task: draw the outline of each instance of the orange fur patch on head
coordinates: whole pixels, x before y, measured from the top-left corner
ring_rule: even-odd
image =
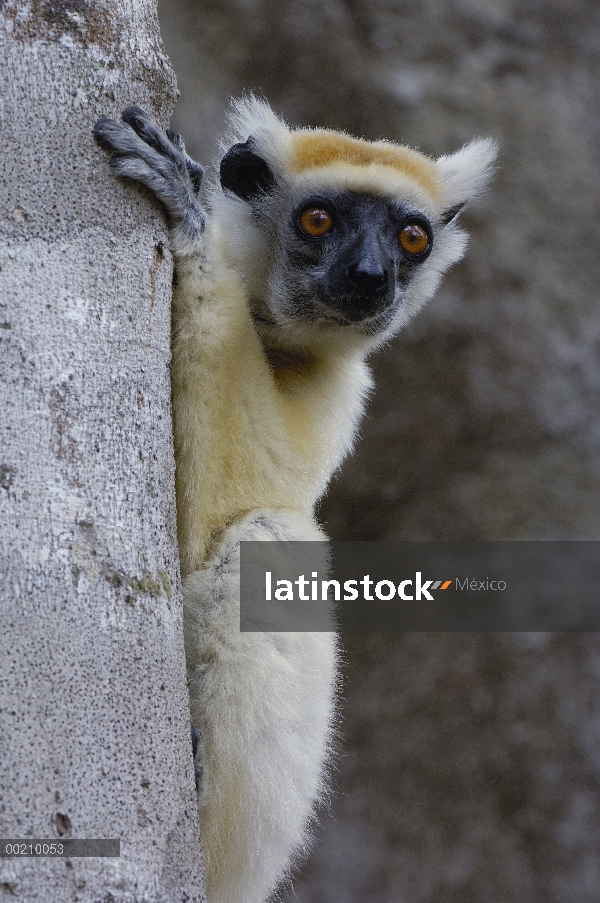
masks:
[[[439,193],[434,162],[411,148],[387,142],[370,142],[327,130],[299,130],[292,133],[292,158],[290,162],[292,170],[298,172],[339,163],[363,167],[373,164],[388,166],[413,179],[435,196]]]

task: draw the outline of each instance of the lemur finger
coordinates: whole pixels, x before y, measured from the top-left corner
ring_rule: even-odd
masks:
[[[152,163],[156,161],[156,156],[176,162],[179,156],[172,146],[140,107],[130,106],[123,111],[122,120],[118,121],[108,118],[99,119],[95,124],[93,132],[99,144],[107,150],[123,154],[136,155]]]
[[[187,154],[184,141],[181,135],[172,129],[167,129],[167,136],[176,149],[181,153],[185,161],[186,168],[196,195],[199,192],[204,174],[204,168]]]
[[[162,132],[158,126],[140,106],[129,106],[123,110],[121,117],[122,121],[130,126],[134,131],[143,141],[162,155],[176,161],[179,157],[173,145]]]
[[[165,178],[181,182],[181,171],[175,162],[161,154],[141,138],[137,134],[128,124],[110,119],[102,119],[97,121],[94,127],[94,135],[99,144],[105,149],[120,157],[129,157],[133,160],[137,158]],[[134,175],[128,175],[129,178],[138,178]]]
[[[198,194],[201,184],[204,171],[203,167],[187,155],[183,138],[174,130],[168,129],[165,136],[157,125],[141,107],[133,105],[125,109],[122,114],[122,120],[130,126],[142,140],[159,153],[171,160],[183,176],[186,172],[189,177],[193,191]]]
[[[124,155],[138,156],[150,163],[161,160],[165,158],[146,142],[142,140],[128,124],[108,118],[103,118],[96,121],[93,131],[93,134],[100,146],[109,151]]]
[[[123,153],[129,152],[133,153],[133,142],[134,134],[130,128],[126,127],[122,123],[110,118],[103,117],[97,120],[93,128],[93,134],[96,141],[104,150],[111,151],[119,151]]]
[[[170,160],[175,165],[182,176],[189,174],[185,152],[185,148],[181,149],[168,138],[154,121],[141,107],[133,105],[124,109],[121,116],[123,122],[130,126],[143,142],[160,154]]]
[[[189,177],[196,195],[200,190],[204,174],[204,168],[186,155],[186,165]]]
[[[185,155],[185,145],[182,136],[174,130],[169,128],[166,132],[167,137],[176,149]]]

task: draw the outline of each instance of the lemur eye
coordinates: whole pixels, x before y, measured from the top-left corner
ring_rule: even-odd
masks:
[[[405,225],[401,230],[398,237],[399,243],[403,251],[410,256],[418,256],[424,253],[428,248],[430,244],[430,238],[425,228],[420,224],[413,222]]]
[[[302,229],[309,236],[317,237],[326,234],[332,228],[333,222],[331,215],[324,209],[317,207],[309,207],[300,214],[299,222]]]

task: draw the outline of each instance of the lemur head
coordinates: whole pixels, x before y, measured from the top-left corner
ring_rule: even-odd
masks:
[[[401,327],[432,294],[445,270],[465,253],[467,235],[455,224],[458,213],[487,183],[497,148],[492,140],[475,140],[456,153],[433,160],[409,148],[382,141],[368,142],[331,130],[289,129],[264,102],[252,98],[239,101],[231,118],[232,134],[220,163],[221,198],[215,204],[228,221],[227,233],[235,235],[229,251],[248,287],[256,318],[284,330],[328,333],[331,326],[357,334],[375,344]]]

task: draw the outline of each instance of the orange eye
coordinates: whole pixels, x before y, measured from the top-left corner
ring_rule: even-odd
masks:
[[[399,234],[399,242],[401,247],[408,255],[417,256],[426,251],[430,243],[429,237],[424,227],[416,223],[409,223],[403,227]]]
[[[326,234],[332,227],[333,223],[331,215],[324,209],[316,207],[309,207],[301,214],[299,222],[302,229],[309,236],[317,237]]]

